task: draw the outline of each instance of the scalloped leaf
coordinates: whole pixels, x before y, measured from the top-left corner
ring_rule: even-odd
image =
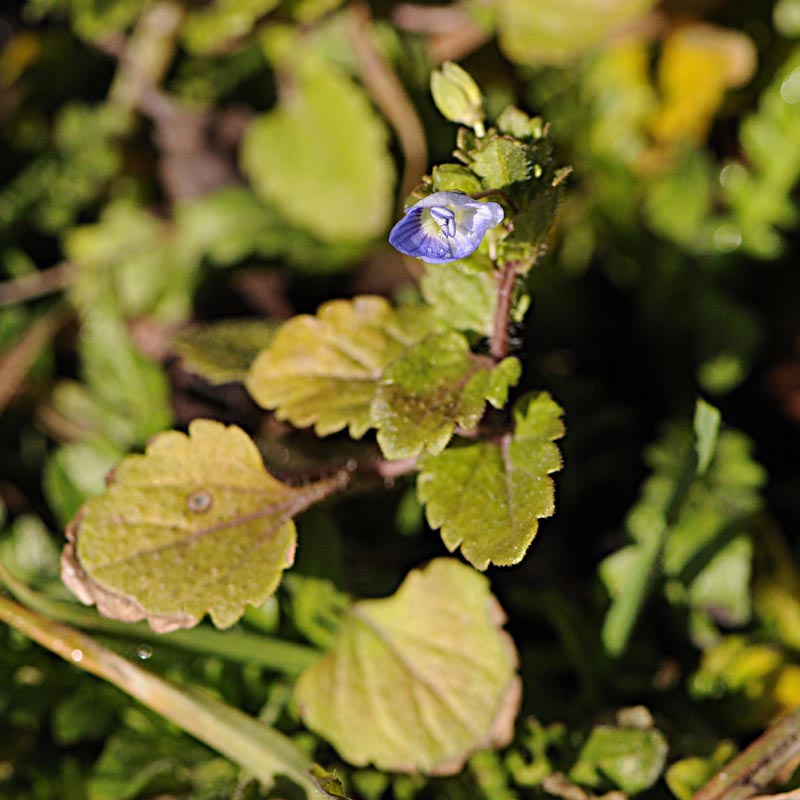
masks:
[[[471,167],[476,174],[483,178],[487,187],[498,189],[529,180],[531,174],[532,164],[529,158],[529,150],[526,144],[506,136],[493,136],[479,149],[471,153]]]
[[[489,747],[502,747],[510,741],[520,698],[520,681],[516,674],[517,656],[512,640],[501,628],[506,616],[489,590],[488,579],[453,559],[436,559],[420,570],[412,571],[392,598],[356,602],[344,619],[332,650],[303,674],[296,685],[295,697],[305,724],[331,742],[345,760],[359,766],[371,763],[384,770],[453,775],[474,751]]]
[[[434,307],[437,314],[457,330],[471,330],[489,337],[492,331],[497,300],[497,287],[493,268],[488,259],[473,256],[467,259],[426,267],[420,286],[421,292],[427,303]]]
[[[229,627],[239,619],[247,604],[260,605],[276,590],[284,570],[293,563],[296,535],[293,517],[342,485],[344,475],[295,488],[279,482],[267,473],[255,444],[241,429],[209,420],[194,420],[187,435],[174,430],[154,437],[144,455],[127,456],[112,475],[106,493],[87,502],[67,529],[68,542],[62,555],[62,579],[84,604],[96,604],[101,614],[130,622],[146,618],[154,630],[162,632],[195,625],[207,611],[217,627]]]
[[[373,423],[378,429],[377,439],[383,453],[389,460],[415,457],[425,450],[431,453],[440,453],[450,440],[457,424],[466,430],[474,429],[483,414],[487,399],[495,408],[501,408],[506,402],[509,387],[518,382],[522,367],[516,358],[510,356],[495,366],[490,359],[472,354],[465,336],[453,331],[429,336],[391,364],[384,373],[373,403],[371,413]]]
[[[514,407],[515,430],[499,439],[450,448],[438,455],[421,458],[417,487],[418,498],[426,505],[426,516],[431,527],[441,529],[442,540],[451,552],[460,547],[464,557],[478,569],[486,569],[490,564],[509,565],[518,563],[524,556],[537,532],[539,519],[551,516],[554,510],[554,486],[550,474],[560,469],[562,464],[559,448],[552,442],[563,436],[562,410],[546,392],[521,398]]]
[[[394,309],[382,297],[365,295],[349,300],[336,300],[321,305],[316,316],[300,315],[283,324],[277,333],[271,346],[256,359],[246,379],[246,387],[256,402],[266,409],[275,409],[279,419],[287,420],[297,427],[313,426],[318,435],[325,436],[347,427],[352,437],[359,438],[373,425],[370,415],[370,408],[382,375],[387,365],[433,331],[444,327],[431,310],[421,307]]]
[[[277,325],[268,321],[252,319],[229,319],[191,328],[177,335],[172,342],[172,348],[184,361],[187,369],[213,384],[243,381],[258,354],[270,344]]]

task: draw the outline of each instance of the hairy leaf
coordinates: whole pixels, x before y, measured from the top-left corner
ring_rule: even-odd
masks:
[[[283,324],[276,334],[271,346],[256,359],[246,380],[248,391],[262,408],[277,409],[277,416],[299,427],[314,425],[316,434],[324,436],[348,427],[351,436],[358,438],[371,427],[370,408],[382,374],[387,365],[441,325],[430,310],[422,308],[393,309],[386,300],[376,296],[360,296],[351,301],[339,300],[326,303],[319,308],[316,316],[300,315]]]
[[[357,602],[345,618],[333,649],[302,675],[294,692],[305,724],[330,741],[347,761],[357,765],[372,763],[384,770],[446,774],[456,773],[474,750],[507,744],[512,734],[514,717],[518,709],[520,684],[516,672],[517,657],[511,638],[500,629],[505,616],[490,591],[486,579],[464,565],[449,559],[437,559],[421,570],[412,571],[392,598]]]
[[[387,147],[387,134],[381,119],[375,114],[362,90],[333,67],[310,55],[297,65],[289,91],[276,109],[256,118],[247,129],[242,147],[242,168],[260,195],[278,205],[289,221],[304,228],[324,240],[333,242],[368,239],[383,231],[388,221],[392,204],[393,165]]]
[[[291,518],[335,489],[338,478],[293,488],[268,475],[255,445],[241,429],[208,420],[194,420],[187,435],[173,431],[154,437],[145,454],[126,457],[112,476],[106,494],[88,501],[70,525],[62,560],[62,579],[85,604],[96,603],[101,614],[129,621],[147,618],[153,630],[166,631],[195,625],[207,611],[217,627],[228,627],[237,621],[248,604],[260,605],[275,591],[284,569],[293,563],[296,530]]]
[[[504,137],[496,136],[488,141],[482,148],[472,153],[472,168],[476,174],[482,177],[488,187],[499,189],[510,185],[528,180],[531,174],[531,164],[528,157],[528,149],[526,145],[510,137]]]
[[[505,404],[509,387],[516,383],[520,376],[521,368],[518,360],[510,356],[495,367],[490,360],[473,355],[465,338],[461,334],[451,331],[428,337],[391,364],[384,373],[371,410],[372,423],[378,428],[377,439],[383,453],[388,459],[399,459],[417,456],[424,450],[433,453],[440,453],[450,440],[457,424],[467,430],[474,429],[483,414],[486,400],[499,409]]]
[[[486,569],[489,564],[508,565],[517,563],[523,558],[537,531],[539,518],[551,516],[554,509],[554,487],[550,474],[561,468],[561,455],[553,441],[563,436],[562,409],[545,393],[523,397],[514,408],[515,430],[499,439],[450,448],[439,455],[423,457],[416,487],[418,496],[425,505],[428,522],[434,528],[441,528],[442,539],[451,552],[460,546],[464,557],[479,569]]]
[[[427,267],[421,282],[421,291],[423,296],[441,318],[458,330],[471,330],[487,336],[492,332],[497,296],[497,290],[492,266],[488,260],[473,256],[468,259]]]
[[[212,384],[219,384],[243,380],[257,355],[270,344],[276,325],[265,321],[249,319],[233,319],[220,321],[197,327],[181,332],[172,342],[173,350],[182,357],[188,369],[204,378]]]

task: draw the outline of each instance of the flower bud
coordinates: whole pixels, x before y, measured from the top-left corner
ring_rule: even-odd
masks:
[[[431,90],[435,104],[444,117],[450,120],[473,128],[478,136],[482,136],[484,132],[483,96],[479,87],[470,75],[454,62],[445,62],[440,70],[433,72],[431,76]]]

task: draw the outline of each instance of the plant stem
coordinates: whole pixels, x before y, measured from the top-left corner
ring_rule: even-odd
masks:
[[[190,651],[219,657],[233,661],[256,664],[290,676],[300,674],[321,656],[316,649],[295,643],[240,631],[221,632],[203,626],[188,630],[180,630],[165,634],[156,634],[144,623],[127,623],[105,618],[94,611],[69,602],[54,600],[34,591],[12,575],[0,564],[0,580],[18,601],[54,620],[87,629],[148,643],[163,644]]]
[[[420,180],[427,167],[427,138],[419,117],[401,82],[376,48],[371,37],[371,13],[367,4],[361,0],[350,5],[348,15],[350,37],[359,67],[359,77],[378,108],[393,128],[404,159],[403,177],[400,185],[399,208],[401,208],[406,197]]]
[[[800,761],[800,709],[796,709],[772,724],[765,732],[740,754],[722,768],[720,772],[695,794],[693,800],[744,800],[761,794],[773,783],[783,777],[785,781]]]
[[[13,305],[42,297],[65,289],[73,279],[73,266],[67,262],[62,262],[54,266],[0,283],[0,307]]]
[[[497,302],[493,322],[493,327],[490,339],[490,354],[495,361],[500,361],[508,355],[509,349],[509,328],[514,286],[517,278],[516,266],[515,262],[507,262],[497,276]]]
[[[4,622],[72,664],[109,682],[238,764],[267,786],[272,784],[276,775],[285,775],[302,788],[308,797],[324,797],[308,773],[310,764],[306,756],[284,735],[240,711],[204,694],[188,689],[181,689],[129,662],[84,634],[28,609],[0,595],[0,621]]]
[[[58,303],[33,322],[29,326],[16,343],[0,359],[0,411],[5,408],[19,388],[32,365],[61,327],[66,323],[70,316],[69,310],[63,305]]]

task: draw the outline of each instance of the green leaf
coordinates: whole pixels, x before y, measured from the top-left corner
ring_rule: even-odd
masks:
[[[183,248],[188,252],[204,256],[216,265],[227,266],[241,261],[251,255],[274,256],[285,248],[286,222],[280,219],[278,212],[259,200],[250,190],[243,186],[222,188],[199,197],[186,200],[175,208],[175,226]]]
[[[361,90],[335,68],[310,54],[300,61],[291,75],[291,86],[275,110],[259,116],[249,124],[242,143],[241,160],[242,168],[259,194],[276,205],[288,220],[328,242],[337,242],[368,239],[384,231],[391,215],[394,168],[388,151],[386,129]]]
[[[665,780],[669,788],[678,800],[691,800],[695,793],[713,777],[718,770],[736,754],[736,747],[731,741],[723,740],[708,758],[696,757],[684,758],[671,764],[665,773]]]
[[[295,528],[291,518],[341,485],[338,477],[293,489],[268,475],[255,445],[241,429],[208,420],[194,420],[187,435],[172,430],[154,438],[143,455],[128,456],[114,472],[106,494],[88,501],[70,525],[62,562],[62,579],[85,604],[95,603],[104,615],[132,622],[146,617],[153,629],[161,632],[195,625],[207,611],[217,627],[229,627],[239,619],[248,603],[260,606],[273,593],[294,556]]]
[[[484,187],[481,182],[472,171],[461,165],[446,163],[432,167],[431,178],[434,191],[459,191],[471,195],[482,191]]]
[[[509,387],[518,381],[521,371],[519,361],[511,356],[495,366],[490,359],[473,355],[465,337],[454,331],[429,336],[390,364],[384,372],[371,409],[371,421],[378,429],[377,439],[383,453],[389,460],[415,457],[425,450],[432,453],[440,453],[450,440],[457,425],[471,431],[483,416],[486,400],[499,409],[505,404]]]
[[[544,134],[545,127],[541,117],[530,117],[523,111],[513,106],[508,106],[499,116],[496,121],[498,129],[501,133],[520,139],[540,139]]]
[[[663,770],[668,749],[667,741],[659,730],[652,728],[642,729],[600,725],[593,729],[569,775],[572,780],[591,787],[600,787],[606,780],[629,795],[646,790],[653,785]]]
[[[99,437],[92,437],[89,441],[78,441],[63,445],[53,452],[45,463],[42,484],[48,503],[62,525],[66,526],[82,505],[88,498],[102,493],[105,486],[104,480],[106,475],[124,454],[113,444],[107,442]]]
[[[474,172],[482,178],[488,188],[501,189],[510,185],[526,181],[530,178],[532,165],[529,159],[528,147],[523,143],[513,138],[504,136],[494,136],[479,148],[470,152],[471,166]]]
[[[514,62],[531,65],[548,64],[561,65],[582,52],[599,45],[611,35],[642,16],[655,4],[655,0],[563,0],[494,0],[498,15],[497,20],[499,44],[506,56]]]
[[[208,54],[224,48],[230,41],[246,36],[256,24],[259,19],[271,11],[279,4],[279,0],[216,0],[211,4],[192,9],[181,31],[183,41],[189,51],[196,54]]]
[[[230,319],[195,327],[178,334],[172,341],[172,349],[182,357],[187,368],[213,384],[220,384],[235,381],[243,381],[257,355],[270,344],[276,325],[267,321],[250,319]]]
[[[705,473],[713,457],[717,445],[721,416],[719,410],[701,398],[696,403],[693,425],[695,437],[695,446],[697,457],[697,473],[700,477]]]
[[[133,800],[148,790],[161,792],[165,791],[178,792],[189,788],[192,783],[192,772],[194,768],[213,759],[215,755],[205,747],[185,736],[164,730],[153,732],[149,735],[130,730],[124,730],[109,739],[94,767],[88,788],[89,800]]]
[[[603,639],[608,651],[615,655],[624,649],[639,613],[657,577],[662,574],[668,579],[664,587],[667,598],[675,604],[688,606],[690,610],[707,614],[721,624],[741,624],[749,620],[751,603],[749,583],[752,555],[749,522],[761,506],[759,489],[764,480],[764,471],[752,458],[748,439],[736,431],[725,431],[719,435],[715,454],[704,474],[698,475],[694,436],[684,427],[672,427],[647,456],[654,471],[644,484],[640,500],[627,517],[627,526],[634,543],[609,556],[601,563],[600,574],[612,597],[612,604],[603,626]]]
[[[384,770],[446,774],[456,773],[470,754],[481,748],[503,746],[510,740],[521,688],[516,673],[517,656],[510,638],[499,628],[505,617],[489,590],[488,581],[464,565],[449,559],[437,559],[421,570],[412,571],[392,598],[357,602],[343,621],[335,646],[301,676],[294,692],[304,723],[332,743],[344,759],[358,767],[371,763]]]
[[[774,258],[782,252],[783,244],[778,228],[788,228],[796,223],[797,209],[791,194],[800,179],[800,153],[794,139],[800,117],[797,71],[800,66],[800,47],[795,46],[760,97],[757,110],[741,123],[740,146],[744,163],[736,161],[725,166],[722,186],[731,210],[731,218],[720,225],[720,234],[733,241],[758,258]]]
[[[434,528],[441,528],[442,539],[451,552],[460,546],[464,557],[478,569],[485,569],[489,564],[508,565],[517,563],[523,558],[537,531],[539,519],[552,515],[554,508],[554,487],[550,474],[561,468],[561,455],[553,441],[563,436],[562,410],[545,392],[520,399],[514,409],[515,430],[499,439],[450,448],[435,456],[428,455],[421,460],[417,486],[418,498],[425,504],[428,523]]]
[[[494,271],[489,261],[476,256],[467,259],[426,267],[420,288],[424,300],[435,309],[436,314],[457,330],[472,331],[488,336],[492,333],[497,296],[497,290]]]
[[[117,200],[104,209],[98,222],[71,229],[65,237],[65,248],[68,259],[76,266],[75,279],[70,288],[71,298],[78,308],[86,313],[92,312],[106,292],[110,292],[122,318],[153,316],[168,322],[184,321],[189,315],[192,291],[197,279],[200,260],[199,253],[187,251],[166,222],[129,200]]]
[[[125,706],[125,698],[119,691],[108,685],[93,681],[80,684],[76,691],[59,700],[53,711],[51,725],[54,737],[60,744],[74,744],[78,742],[105,740],[111,731],[118,713]]]
[[[256,359],[246,379],[246,387],[257,403],[266,409],[276,409],[278,418],[287,420],[299,428],[314,424],[317,435],[324,436],[348,427],[351,436],[358,438],[373,425],[370,415],[370,407],[385,367],[430,333],[442,327],[430,310],[418,307],[394,310],[385,299],[375,296],[359,296],[351,301],[337,300],[322,304],[316,316],[300,315],[283,324],[277,332],[271,346]]]

